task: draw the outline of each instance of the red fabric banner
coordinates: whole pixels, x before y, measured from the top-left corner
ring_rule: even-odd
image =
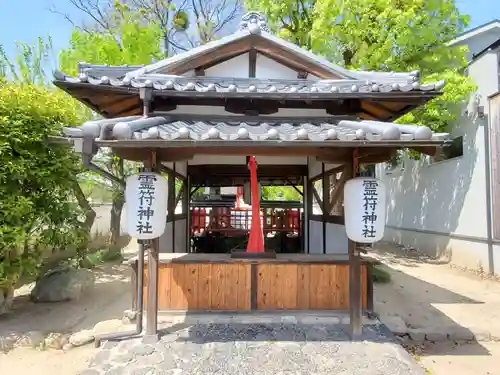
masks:
[[[257,176],[257,168],[256,161],[254,156],[250,156],[248,165],[250,172],[251,195],[252,205],[251,203],[252,211],[252,219],[251,226],[247,248],[246,252],[264,252],[264,241],[262,228],[261,224],[259,190]]]

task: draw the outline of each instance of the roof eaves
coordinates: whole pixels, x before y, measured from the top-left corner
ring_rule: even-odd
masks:
[[[131,79],[146,74],[157,73],[164,70],[168,71],[168,67],[187,59],[191,59],[208,52],[212,51],[225,45],[253,35],[257,35],[269,42],[289,51],[294,54],[302,57],[314,64],[320,66],[329,71],[334,75],[346,79],[375,80],[386,79],[395,82],[411,82],[418,81],[419,77],[419,71],[401,73],[387,72],[374,72],[352,71],[332,63],[325,58],[315,54],[300,47],[295,44],[276,36],[269,32],[268,26],[264,24],[258,29],[253,29],[247,26],[240,26],[240,30],[230,35],[220,39],[192,49],[188,51],[149,65],[137,69],[126,74],[126,77]],[[247,22],[253,16],[257,17],[260,23],[264,22],[262,17],[251,14],[252,15],[243,17],[243,22]]]
[[[433,133],[431,129],[425,126],[405,125],[385,122],[364,120],[360,121],[346,120],[336,121],[321,119],[288,119],[268,117],[264,120],[252,121],[245,119],[239,120],[237,116],[228,117],[224,120],[211,121],[210,117],[204,120],[195,117],[191,118],[187,117],[183,118],[166,116],[158,116],[149,118],[129,117],[88,122],[77,128],[67,128],[63,130],[66,136],[75,138],[92,137],[101,141],[112,140],[157,140],[186,142],[241,141],[272,141],[283,142],[310,141],[315,142],[358,141],[381,142],[402,141],[413,141],[428,142],[445,140],[448,136],[444,134]]]
[[[324,96],[341,95],[351,93],[365,94],[369,93],[412,92],[433,92],[440,91],[445,85],[444,80],[434,83],[422,84],[417,81],[410,82],[405,77],[412,76],[384,75],[375,73],[372,77],[377,80],[368,80],[366,75],[363,80],[355,79],[321,80],[317,81],[291,80],[261,80],[253,78],[186,77],[157,74],[145,74],[135,78],[113,79],[105,76],[98,78],[81,75],[77,77],[66,76],[59,72],[55,72],[56,80],[76,84],[88,84],[96,86],[108,86],[118,88],[124,88],[131,87],[137,89],[149,87],[159,91],[177,93],[181,95],[192,95],[192,93],[204,93],[208,96],[226,94],[231,96],[246,95],[265,95],[269,97],[280,95],[299,96],[303,94]]]
[[[315,54],[300,47],[293,43],[289,42],[270,33],[265,31],[264,31],[259,35],[268,41],[277,45],[297,55],[304,57],[312,63],[320,66],[328,70],[333,74],[339,76],[343,78],[351,79],[355,79],[355,75],[351,75],[350,71],[340,66],[333,64],[323,57]]]
[[[500,47],[500,38],[485,48],[481,51],[477,53],[472,55],[472,59],[473,61],[485,54],[496,50]]]
[[[162,70],[168,69],[168,67],[183,60],[195,58],[199,55],[206,53],[232,42],[234,42],[249,36],[252,34],[247,30],[242,30],[233,34],[191,49],[183,53],[178,54],[155,63],[137,69],[126,74],[126,77],[130,79],[146,74],[155,73]]]
[[[101,65],[82,63],[78,63],[78,75],[85,75],[93,77],[99,77],[106,76],[110,78],[124,78],[127,73],[134,71],[144,66],[133,66],[125,65],[117,66]]]
[[[458,35],[452,40],[447,43],[448,46],[451,46],[457,43],[461,42],[477,35],[479,35],[485,32],[495,28],[500,28],[500,20],[496,19],[484,24],[476,27],[466,31]]]
[[[381,72],[369,72],[349,70],[332,63],[325,58],[304,49],[294,44],[267,32],[262,32],[261,36],[271,42],[281,46],[281,47],[304,57],[314,64],[320,65],[328,70],[333,74],[347,79],[366,80],[375,80],[387,79],[400,82],[403,81],[406,83],[416,81],[419,79],[419,72],[415,71],[407,73]]]

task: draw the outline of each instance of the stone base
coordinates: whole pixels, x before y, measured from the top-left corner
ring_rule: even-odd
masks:
[[[148,345],[153,345],[157,343],[160,339],[160,338],[159,334],[145,334],[142,339],[142,343]]]

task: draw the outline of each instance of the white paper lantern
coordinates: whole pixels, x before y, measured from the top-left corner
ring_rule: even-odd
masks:
[[[344,189],[344,205],[345,227],[348,238],[359,243],[373,243],[382,239],[385,227],[386,201],[386,190],[383,182],[375,178],[370,178],[358,177],[346,182]]]
[[[128,177],[126,181],[125,198],[127,206],[126,227],[128,234],[137,239],[144,240],[156,238],[160,236],[164,233],[166,225],[167,208],[168,186],[167,180],[159,174],[150,172],[144,172]]]

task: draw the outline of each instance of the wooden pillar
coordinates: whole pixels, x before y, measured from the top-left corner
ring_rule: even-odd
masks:
[[[358,250],[354,241],[348,239],[349,269],[349,288],[350,322],[350,334],[351,340],[358,340],[362,335],[362,310],[361,287],[361,262],[359,250]],[[357,170],[357,152],[354,151],[351,162],[347,164],[345,169],[346,177],[346,182],[356,176]]]
[[[148,292],[146,314],[146,330],[144,340],[144,342],[154,342],[159,339],[157,329],[158,305],[158,283],[159,261],[159,239],[157,238],[149,241],[148,262],[148,287],[147,294]],[[157,171],[156,151],[152,151],[149,160],[145,160],[145,169],[153,172]]]
[[[321,206],[322,214],[322,253],[326,255],[327,249],[327,245],[326,224],[326,219],[328,214],[327,210],[329,199],[329,193],[328,195],[329,185],[327,179],[325,176],[325,165],[322,161],[321,165],[322,167],[322,202]]]
[[[169,185],[169,190],[172,189],[173,203],[171,212],[172,222],[171,227],[172,225],[172,252],[175,253],[176,251],[176,226],[175,213],[177,205],[176,182],[176,162],[173,162],[173,171],[171,174],[171,179],[172,181],[170,187]]]
[[[171,236],[170,243],[165,246],[171,246],[171,252],[175,254],[175,234],[174,229],[175,223],[174,225],[175,209],[176,200],[175,183],[175,174],[170,169],[168,172],[168,194],[167,198],[168,202],[167,217],[167,226],[170,222],[170,228]],[[175,166],[175,162],[173,165]]]
[[[305,218],[307,227],[307,242],[308,240],[307,247],[308,253],[312,252],[311,251],[311,245],[310,241],[311,237],[310,235],[311,231],[310,226],[310,217],[313,213],[313,187],[312,180],[308,177],[306,180],[306,194],[305,194],[307,209],[307,214]]]
[[[186,218],[186,234],[187,238],[186,245],[186,253],[191,253],[191,225],[190,194],[191,188],[190,183],[190,179],[189,175],[186,170],[186,177],[183,184],[183,198],[182,202],[183,212]]]
[[[302,209],[303,216],[302,214],[301,220],[302,244],[304,253],[309,253],[309,224],[308,226],[309,221],[308,217],[310,212],[309,209],[309,196],[310,198],[309,191],[308,180],[309,176],[303,176],[303,188],[302,205],[303,211]]]

